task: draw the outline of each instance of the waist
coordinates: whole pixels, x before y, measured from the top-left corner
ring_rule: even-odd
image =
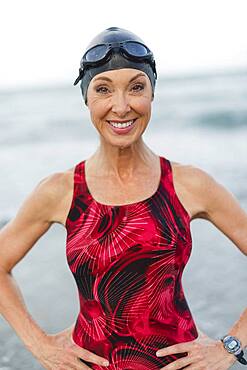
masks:
[[[166,347],[175,343],[173,338],[171,342],[165,335],[157,334],[143,336],[133,335],[120,335],[113,332],[108,337],[101,341],[94,341],[88,332],[80,338],[80,333],[75,330],[73,334],[74,341],[83,348],[91,352],[108,359],[110,365],[105,369],[112,370],[152,370],[157,370],[165,366],[179,358],[186,356],[186,353],[179,354],[160,357],[156,357],[156,350]],[[95,364],[89,363],[82,360],[86,365],[95,370],[102,370],[102,367]],[[196,336],[187,334],[190,338],[192,340],[196,339]]]

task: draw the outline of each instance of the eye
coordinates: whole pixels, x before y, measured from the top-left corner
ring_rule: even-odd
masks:
[[[101,94],[105,94],[109,92],[109,89],[105,86],[99,86],[95,88],[96,92]]]
[[[140,83],[136,83],[132,88],[132,90],[136,92],[144,90],[144,84]]]

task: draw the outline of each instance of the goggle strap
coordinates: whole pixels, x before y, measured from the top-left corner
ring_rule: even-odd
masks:
[[[153,58],[152,64],[152,68],[155,75],[156,80],[157,78],[156,64],[156,63],[154,59]]]
[[[84,69],[83,71],[80,67],[79,70],[79,75],[74,82],[73,86],[74,85],[75,86],[82,78],[84,74]]]

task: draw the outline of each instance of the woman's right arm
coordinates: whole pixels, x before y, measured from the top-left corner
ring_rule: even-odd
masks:
[[[45,334],[37,324],[32,319],[26,308],[19,288],[13,276],[11,271],[14,267],[25,255],[32,247],[39,238],[48,230],[52,223],[50,212],[53,204],[53,197],[52,192],[49,186],[49,179],[46,178],[40,182],[28,197],[27,197],[17,213],[16,217],[3,227],[0,232],[0,289],[1,293],[0,298],[0,312],[17,333],[28,349],[32,349]]]
[[[47,177],[38,183],[38,184],[25,200],[14,218],[0,230],[0,313],[12,327],[23,342],[26,347],[40,362],[47,369],[60,368],[67,369],[88,369],[90,368],[78,360],[78,356],[89,362],[97,363],[102,365],[102,358],[76,345],[71,339],[66,337],[66,344],[65,339],[66,330],[58,335],[47,335],[38,325],[31,316],[27,309],[20,290],[12,274],[12,270],[17,263],[24,257],[37,241],[50,227],[54,222],[58,222],[59,217],[58,213],[60,202],[65,190],[64,173],[57,173]]]

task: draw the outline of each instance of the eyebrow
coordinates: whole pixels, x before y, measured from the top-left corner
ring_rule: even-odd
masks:
[[[94,82],[98,81],[99,80],[104,80],[109,82],[113,82],[112,81],[109,77],[107,77],[101,76],[103,77],[99,77],[94,80]],[[129,83],[136,79],[137,78],[141,76],[145,77],[146,75],[143,73],[139,73],[133,77],[129,80]]]

